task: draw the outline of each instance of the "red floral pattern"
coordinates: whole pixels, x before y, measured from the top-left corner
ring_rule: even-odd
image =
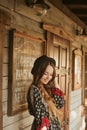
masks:
[[[52,94],[56,94],[55,95],[64,97],[64,95],[62,91],[58,88],[52,88],[51,90]]]
[[[40,130],[44,127],[46,127],[48,129],[50,125],[50,123],[48,119],[49,118],[43,117],[42,120],[41,126],[40,124],[36,130]]]

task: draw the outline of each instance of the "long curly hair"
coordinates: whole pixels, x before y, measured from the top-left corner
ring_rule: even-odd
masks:
[[[53,100],[49,93],[50,93],[50,89],[45,89],[45,86],[44,85],[40,85],[40,80],[44,73],[48,65],[51,65],[53,69],[53,73],[52,78],[47,85],[50,87],[54,87],[54,79],[56,75],[55,68],[55,66],[52,62],[46,61],[44,62],[38,66],[33,75],[33,78],[32,85],[34,85],[38,87],[43,97],[48,105],[48,108],[49,114],[52,119],[56,117],[59,119],[60,123],[61,123],[62,118],[62,114],[61,110],[58,110],[55,105]]]

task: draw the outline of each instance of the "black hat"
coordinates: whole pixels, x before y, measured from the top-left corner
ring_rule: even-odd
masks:
[[[35,60],[34,65],[31,71],[32,74],[36,74],[34,73],[36,72],[38,67],[39,67],[39,65],[43,64],[45,62],[50,62],[54,64],[54,67],[56,65],[56,61],[52,58],[45,55],[43,55],[41,56]]]
[[[55,59],[54,59],[50,57],[48,57],[50,62],[51,62],[55,65],[53,66],[56,66],[56,62]]]

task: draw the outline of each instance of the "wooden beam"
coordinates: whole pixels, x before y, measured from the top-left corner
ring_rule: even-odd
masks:
[[[43,27],[44,29],[59,36],[67,40],[72,41],[74,40],[74,38],[71,34],[66,32],[62,27],[59,27],[57,26],[44,24]]]
[[[11,23],[11,14],[10,13],[5,11],[1,9],[0,10],[0,23],[2,23],[6,25],[10,25]]]
[[[87,2],[86,0],[62,0],[64,4],[83,4],[83,2],[86,6]]]
[[[82,18],[83,17],[87,17],[87,14],[77,14],[77,16]],[[87,20],[87,19],[86,18],[86,20]]]
[[[83,28],[87,26],[73,13],[59,0],[49,0],[50,4],[51,3],[57,8],[61,11],[71,19],[76,23]]]
[[[86,9],[87,11],[87,5],[83,4],[77,4],[79,5],[75,4],[64,4],[71,9]]]

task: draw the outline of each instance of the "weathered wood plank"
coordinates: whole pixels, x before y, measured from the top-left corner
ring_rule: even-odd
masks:
[[[43,34],[44,32],[44,31],[41,27],[40,23],[35,21],[31,21],[33,20],[24,16],[22,16],[14,12],[13,11],[12,16],[13,16],[11,20],[11,21],[14,26],[15,24],[17,28],[18,26],[22,28],[20,29],[24,29],[25,27],[25,32],[27,32],[28,34],[28,30],[30,30],[34,33],[35,32]],[[29,10],[28,13],[29,15]],[[31,11],[30,13],[32,14]],[[27,26],[27,31],[26,29]],[[20,6],[19,5],[19,7],[20,7]],[[23,8],[22,9],[23,11]],[[19,12],[20,14],[20,11]]]
[[[8,75],[8,64],[6,63],[7,64],[3,64],[3,77],[7,77]]]
[[[7,100],[8,96],[8,89],[4,89],[3,91],[2,89],[2,102],[6,102],[8,99]]]
[[[33,117],[28,114],[30,113],[26,112],[23,112],[25,113],[20,113],[22,114],[18,113],[20,114],[14,116],[10,116],[4,115],[3,118],[3,127],[5,127],[9,126],[13,124],[14,125],[17,121],[20,126],[21,127],[25,126],[24,125],[25,124],[26,126],[26,122],[28,126],[29,125],[32,123],[33,119]],[[21,125],[23,124],[23,126]]]
[[[4,36],[3,38],[4,32],[4,25],[0,23],[0,130],[2,130],[3,125],[2,127],[3,119],[2,106],[2,81],[3,67],[3,63],[2,65],[3,59],[3,42]],[[0,16],[0,18],[1,18],[1,17]]]
[[[10,25],[11,20],[10,13],[9,13],[5,11],[0,9],[0,23],[6,24]],[[0,2],[1,2],[1,1],[0,0]]]
[[[71,128],[70,130],[84,130],[86,129],[81,129],[82,123],[81,125],[81,120],[80,120],[74,124]],[[74,120],[74,122],[75,122],[75,121]]]
[[[70,106],[70,110],[74,110],[76,108],[81,106],[81,101],[81,100],[77,102],[79,103],[76,102],[71,105]]]
[[[64,28],[52,25],[46,24],[44,24],[43,27],[44,29],[59,36],[65,39],[72,41],[74,40],[73,36],[70,35],[72,34],[67,33],[64,29]]]
[[[12,0],[14,1],[10,0],[0,0],[0,5],[5,6],[3,7],[8,8],[12,10],[14,9],[14,2],[16,1]]]
[[[80,107],[76,107],[78,108],[72,110],[70,113],[70,123],[71,123],[76,119],[78,118],[76,117],[81,118],[81,116]]]
[[[7,115],[7,102],[3,102],[2,104],[3,110],[3,117],[6,113]]]
[[[28,117],[23,120],[19,120],[12,123],[11,121],[9,125],[8,123],[7,126],[3,127],[3,130],[22,130],[26,128],[27,126],[27,128],[31,126],[33,119],[33,118]]]
[[[74,130],[79,129],[80,129],[80,128],[82,124],[81,125],[82,120],[81,115],[81,89],[77,89],[77,90],[71,92],[70,99],[70,120],[69,124],[70,122],[69,128],[70,126],[69,130],[71,130],[76,129]]]
[[[3,83],[2,89],[7,89],[8,87],[8,77],[3,77],[3,80],[2,83],[3,81],[2,85]]]
[[[3,59],[3,63],[8,63],[8,48],[4,48],[3,52],[4,50],[3,54],[4,53]]]
[[[71,98],[70,103],[71,104],[72,104],[79,101],[80,99],[81,101],[81,95],[79,94],[80,95],[75,95],[75,96]]]
[[[72,96],[79,95],[81,94],[81,90],[83,89],[77,89],[73,91],[72,90],[70,95],[71,97],[72,98],[74,97]]]

